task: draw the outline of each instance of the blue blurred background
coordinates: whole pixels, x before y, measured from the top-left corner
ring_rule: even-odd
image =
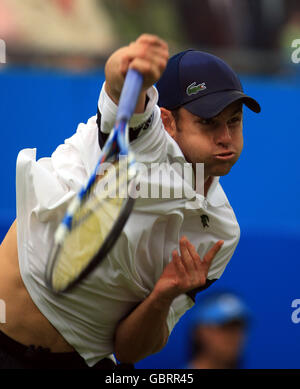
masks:
[[[245,109],[244,122],[245,147],[239,162],[228,176],[222,178],[221,182],[234,209],[241,228],[241,240],[233,257],[221,279],[211,286],[209,290],[228,289],[238,292],[242,296],[252,312],[252,319],[243,361],[243,368],[300,368],[300,324],[294,324],[291,319],[293,300],[299,298],[300,258],[299,252],[300,242],[300,183],[299,160],[300,138],[299,126],[300,120],[299,100],[300,84],[300,64],[291,63],[291,41],[300,37],[300,22],[292,24],[295,28],[287,28],[290,18],[295,14],[279,8],[277,27],[261,33],[265,40],[258,48],[259,38],[236,41],[222,42],[196,41],[192,33],[180,40],[175,33],[172,37],[165,36],[171,41],[171,51],[192,46],[207,50],[223,57],[239,72],[245,91],[259,101],[262,107],[262,113],[257,115]],[[30,39],[22,47],[20,38],[14,39],[1,28],[1,4],[0,0],[0,38],[5,38],[7,45],[7,64],[0,64],[0,120],[2,140],[0,180],[2,184],[0,199],[0,238],[1,242],[15,217],[15,165],[18,152],[24,148],[37,148],[37,157],[50,156],[54,149],[75,131],[79,122],[85,122],[96,113],[98,96],[104,78],[103,74],[104,58],[127,37],[144,32],[137,26],[134,31],[123,29],[129,33],[124,37],[113,25],[115,40],[109,47],[97,52],[67,51],[68,45],[57,52],[49,50],[50,45],[30,46]],[[183,317],[175,328],[164,350],[138,363],[137,368],[180,368],[186,364],[189,313]],[[112,1],[120,19],[122,10],[121,3]],[[276,42],[265,39],[278,30]],[[145,2],[127,1],[129,8]],[[71,1],[56,1],[69,8]],[[177,11],[182,5],[181,1],[176,1]],[[180,28],[187,34],[183,21]],[[159,34],[164,38],[165,33],[158,30]],[[187,2],[186,10],[193,5]],[[103,7],[108,4],[98,1]],[[109,6],[105,12],[109,15]],[[40,30],[41,35],[47,34]]]

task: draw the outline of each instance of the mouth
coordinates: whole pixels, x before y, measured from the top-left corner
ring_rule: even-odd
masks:
[[[214,158],[220,160],[229,160],[233,158],[234,158],[235,154],[234,152],[230,151],[229,152],[225,152],[217,154],[214,154]]]

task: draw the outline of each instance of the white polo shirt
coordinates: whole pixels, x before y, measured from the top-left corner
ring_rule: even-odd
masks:
[[[201,257],[220,239],[224,240],[224,244],[214,259],[208,275],[208,279],[218,279],[222,274],[235,249],[239,239],[239,227],[232,209],[222,189],[218,178],[214,178],[206,198],[196,192],[192,205],[186,197],[169,199],[137,198],[133,211],[117,242],[105,259],[83,282],[68,293],[58,296],[46,288],[44,276],[47,259],[53,240],[54,231],[63,216],[69,202],[92,173],[100,154],[96,115],[85,124],[80,124],[75,134],[56,149],[50,158],[42,158],[36,162],[36,149],[24,149],[18,154],[16,179],[17,201],[18,249],[21,276],[33,300],[40,310],[65,338],[91,366],[104,357],[112,357],[113,350],[113,335],[118,322],[151,293],[165,266],[171,259],[171,254],[174,249],[179,249],[179,239],[183,234],[192,242]],[[153,87],[148,90],[149,101],[144,113],[133,116],[130,125],[136,127],[153,115],[150,127],[146,130],[142,130],[138,138],[130,144],[138,162],[149,164],[155,162],[163,163],[162,174],[168,177],[174,161],[180,165],[186,162],[184,156],[176,143],[163,128],[157,103],[157,90]],[[117,108],[102,88],[98,104],[101,115],[101,130],[106,133],[112,128]],[[192,299],[183,293],[173,301],[167,320],[167,324],[170,332],[178,320],[193,304]],[[173,184],[164,179],[156,184],[162,187]],[[204,226],[201,217],[204,213],[209,219],[208,226]],[[141,179],[148,180],[142,174]],[[177,176],[177,183],[181,178]]]

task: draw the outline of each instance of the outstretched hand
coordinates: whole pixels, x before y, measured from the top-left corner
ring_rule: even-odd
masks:
[[[159,294],[160,298],[172,301],[176,297],[191,290],[205,285],[209,269],[215,256],[222,246],[224,241],[220,240],[208,251],[202,259],[199,256],[195,248],[185,236],[180,239],[180,256],[177,250],[172,251],[172,261],[165,267],[161,276],[155,286],[154,291],[155,293]]]

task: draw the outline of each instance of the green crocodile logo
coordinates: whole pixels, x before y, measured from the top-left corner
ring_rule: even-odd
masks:
[[[202,83],[197,85],[197,84],[198,83],[194,82],[188,86],[186,90],[187,95],[190,96],[194,94],[196,94],[203,90],[207,89],[206,88],[205,82]]]

